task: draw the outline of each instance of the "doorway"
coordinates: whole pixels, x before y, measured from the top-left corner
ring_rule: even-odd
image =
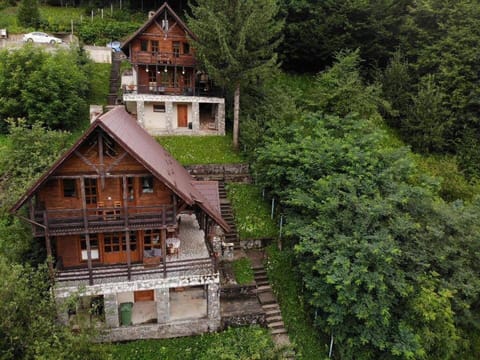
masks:
[[[187,127],[188,125],[188,106],[185,104],[178,104],[177,107],[177,125],[179,128],[182,127]]]

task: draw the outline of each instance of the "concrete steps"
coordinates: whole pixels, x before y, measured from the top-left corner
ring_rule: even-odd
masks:
[[[230,242],[234,244],[234,249],[240,249],[240,243],[238,233],[235,222],[233,211],[230,203],[227,197],[227,192],[225,188],[225,185],[223,181],[219,181],[218,183],[221,212],[223,219],[227,222],[229,226],[231,231],[225,234],[225,242]]]
[[[121,83],[120,76],[120,70],[121,60],[120,53],[114,52],[112,55],[112,64],[110,76],[110,84],[108,97],[107,101],[109,105],[116,105],[118,102],[118,91],[120,87]]]
[[[257,287],[257,296],[264,312],[266,316],[266,321],[268,329],[269,329],[273,339],[277,346],[282,347],[287,347],[287,350],[283,354],[282,359],[295,359],[295,353],[289,347],[291,344],[283,320],[280,307],[269,283],[266,271],[262,265],[258,265],[258,261],[257,264],[252,266]]]

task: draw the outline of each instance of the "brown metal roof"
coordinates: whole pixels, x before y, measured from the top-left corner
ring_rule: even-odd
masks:
[[[218,185],[218,181],[194,181],[192,184],[204,197],[208,202],[213,207],[219,212],[221,212],[219,193]]]
[[[139,126],[135,119],[127,112],[123,106],[118,106],[97,118],[90,126],[79,140],[49,169],[11,209],[12,213],[17,211],[64,161],[73,153],[94,130],[99,127],[109,135],[133,157],[189,205],[197,205],[218,223],[224,230],[228,231],[230,226],[222,219],[219,206],[209,203],[209,197],[204,196],[194,185],[195,181],[183,166],[179,163],[153,138],[143,129]]]
[[[129,55],[129,50],[128,46],[130,42],[149,27],[158,17],[162,12],[164,10],[168,11],[175,20],[188,34],[191,38],[196,39],[196,37],[187,26],[165,1],[164,4],[156,11],[154,15],[149,18],[140,28],[125,41],[122,45],[122,50],[125,54]]]

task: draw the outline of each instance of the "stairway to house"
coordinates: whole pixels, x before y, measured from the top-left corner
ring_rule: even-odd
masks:
[[[257,296],[266,316],[267,327],[268,327],[272,335],[275,344],[280,347],[287,347],[291,345],[282,317],[279,304],[278,304],[268,279],[266,271],[263,265],[257,261],[253,261],[253,265],[252,267],[257,287]],[[283,359],[294,359],[295,357],[293,350],[287,349],[283,355]]]
[[[219,190],[220,204],[221,210],[221,214],[223,218],[228,224],[230,228],[230,232],[225,234],[225,242],[229,242],[234,243],[234,249],[240,249],[240,243],[238,234],[234,218],[233,210],[232,209],[231,204],[227,197],[227,193],[225,188],[225,184],[222,180],[218,182]]]
[[[110,77],[110,85],[108,97],[108,105],[117,105],[118,92],[121,84],[120,72],[121,60],[121,52],[112,52],[112,63]]]

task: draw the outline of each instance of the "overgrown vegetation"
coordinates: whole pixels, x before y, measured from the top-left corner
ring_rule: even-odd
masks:
[[[202,164],[218,164],[243,163],[242,157],[237,152],[232,149],[232,141],[230,136],[160,136],[156,138],[165,149],[171,153],[173,157],[183,165]]]
[[[295,270],[297,264],[294,263],[294,255],[291,249],[280,251],[273,244],[267,248],[268,259],[266,266],[268,276],[281,307],[282,317],[290,338],[294,345],[296,358],[307,360],[322,359],[327,357],[328,351],[327,347],[322,345],[328,342],[320,337],[311,324],[311,314],[306,308],[305,300],[302,294],[302,280],[300,274]]]
[[[110,64],[99,63],[95,63],[91,62],[90,64],[86,65],[89,76],[89,80],[90,84],[89,86],[90,90],[88,96],[88,100],[89,104],[107,105],[108,96],[109,92],[109,84],[111,68]]]
[[[226,185],[227,191],[227,195],[232,204],[235,215],[235,222],[241,239],[251,239],[274,238],[278,235],[278,229],[275,221],[271,219],[269,204],[262,198],[262,191],[260,187],[249,184],[240,184],[230,183]]]
[[[275,350],[270,336],[267,330],[252,325],[251,327],[231,328],[221,333],[212,333],[199,336],[178,338],[161,340],[143,340],[130,342],[122,344],[110,345],[104,345],[111,353],[114,359],[123,360],[155,360],[159,359],[180,360],[196,360],[229,359],[249,360],[254,359],[278,359],[279,357]]]
[[[252,283],[254,279],[254,275],[251,262],[249,258],[244,257],[239,259],[232,262],[232,268],[235,278],[236,282],[241,285]]]

